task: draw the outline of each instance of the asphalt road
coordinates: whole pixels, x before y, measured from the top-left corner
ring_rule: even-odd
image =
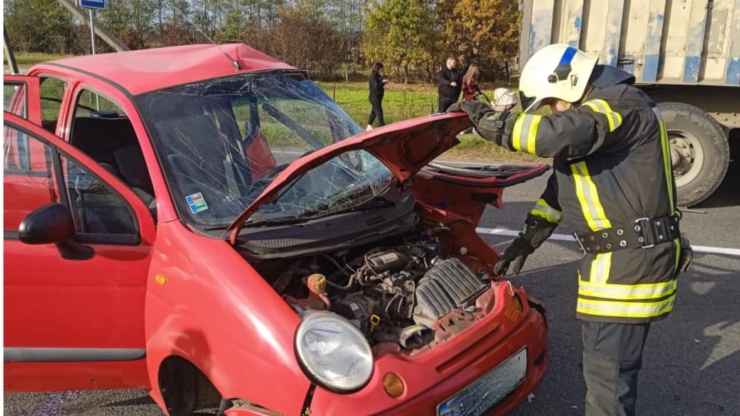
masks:
[[[671,316],[651,328],[640,379],[639,413],[643,415],[701,416],[740,415],[740,307],[740,257],[711,254],[698,254],[691,271],[680,279],[677,304]],[[545,378],[536,391],[531,403],[524,402],[511,416],[556,415],[582,415],[585,386],[582,379],[580,325],[574,318],[576,286],[575,271],[580,255],[574,242],[553,241],[546,243],[530,257],[521,275],[513,280],[544,301],[549,314],[551,358]],[[100,391],[45,394],[6,393],[4,397],[4,414],[10,416],[158,416],[163,415],[142,391]],[[714,196],[691,212],[685,212],[682,229],[694,245],[740,249],[740,193],[735,182],[740,176],[740,168],[736,162],[724,184]],[[504,210],[488,208],[480,227],[519,229],[525,216],[544,187],[547,175],[504,191]],[[502,251],[511,240],[510,236],[485,235],[485,239]],[[569,230],[556,230],[565,234]]]

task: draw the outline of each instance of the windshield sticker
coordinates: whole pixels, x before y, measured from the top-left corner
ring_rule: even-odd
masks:
[[[199,191],[198,193],[187,196],[186,199],[192,213],[196,213],[207,210],[208,206],[205,201],[201,193]]]

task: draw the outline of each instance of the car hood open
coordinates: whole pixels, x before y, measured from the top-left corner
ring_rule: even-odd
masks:
[[[236,243],[238,234],[244,223],[261,205],[273,202],[277,196],[281,188],[306,172],[346,152],[360,150],[367,151],[386,165],[400,182],[404,182],[441,154],[458,144],[457,134],[472,125],[466,113],[432,115],[403,121],[362,133],[318,150],[295,161],[278,175],[263,191],[235,220],[224,232],[224,237],[230,233],[230,241],[232,245]]]

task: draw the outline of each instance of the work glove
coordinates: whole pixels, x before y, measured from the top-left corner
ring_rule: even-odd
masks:
[[[531,245],[531,244],[522,237],[518,237],[507,248],[494,267],[494,274],[498,275],[502,275],[506,273],[511,265],[513,265],[512,272],[518,275],[522,268],[528,256],[536,250]]]
[[[509,111],[497,112],[493,110],[489,105],[477,100],[467,101],[457,102],[448,108],[448,113],[459,112],[465,112],[469,117],[479,135],[485,139],[495,143],[509,150],[514,150],[510,144],[510,139],[517,113],[513,113]]]
[[[509,247],[508,246],[494,267],[494,273],[498,275],[506,274],[511,265],[514,274],[519,274],[528,256],[534,252],[554,231],[558,224],[550,222],[540,217],[528,214],[523,230],[519,233],[519,237],[515,239]]]

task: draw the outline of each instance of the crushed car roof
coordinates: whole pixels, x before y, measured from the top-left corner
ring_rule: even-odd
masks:
[[[135,95],[186,83],[244,73],[278,70],[298,70],[293,67],[243,44],[226,44],[222,45],[204,44],[157,48],[74,57],[51,61],[38,66],[62,67],[102,79],[131,95]],[[232,58],[238,62],[240,70],[233,65]]]

